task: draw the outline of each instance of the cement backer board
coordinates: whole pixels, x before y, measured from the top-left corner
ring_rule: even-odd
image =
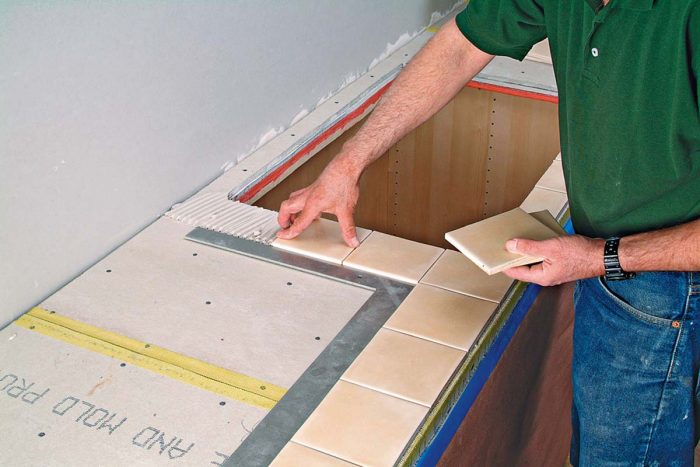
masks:
[[[145,342],[280,386],[289,388],[370,296],[370,291],[292,269],[193,243],[182,239],[192,227],[162,218],[48,299],[41,306],[64,316]]]
[[[231,400],[201,389],[131,365],[122,366],[119,360],[74,346],[16,325],[11,324],[0,332],[0,466],[55,466],[216,465],[222,463],[265,415],[267,411]],[[25,392],[20,389],[32,384]],[[13,375],[19,378],[15,383]]]

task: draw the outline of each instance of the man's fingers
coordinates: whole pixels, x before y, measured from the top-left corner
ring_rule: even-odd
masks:
[[[282,202],[280,208],[278,215],[278,224],[284,229],[288,228],[294,221],[294,215],[302,211],[304,207],[305,201],[302,197],[296,196],[297,197],[291,196],[289,199]]]
[[[345,211],[341,212],[337,212],[337,216],[343,238],[347,245],[353,248],[359,247],[359,241],[357,237],[356,226],[355,227],[353,216],[351,211]]]
[[[317,217],[319,211],[315,209],[310,209],[308,204],[305,209],[298,215],[292,224],[288,228],[278,232],[277,237],[283,239],[292,239],[296,237],[308,227]]]
[[[513,279],[525,282],[538,283],[542,280],[544,271],[542,262],[529,266],[521,266],[507,269],[503,271],[503,274]]]

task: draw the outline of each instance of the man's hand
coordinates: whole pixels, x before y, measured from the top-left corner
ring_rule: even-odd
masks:
[[[278,221],[284,230],[280,231],[277,236],[283,239],[291,239],[297,236],[324,212],[334,214],[339,222],[343,238],[348,245],[354,248],[359,246],[353,215],[359,195],[358,180],[359,176],[350,168],[338,163],[331,163],[314,183],[307,187],[292,193],[289,198],[281,204]]]
[[[537,264],[512,268],[502,271],[508,276],[514,279],[546,286],[557,285],[562,283],[604,274],[603,255],[604,240],[590,238],[578,235],[559,237],[543,241],[537,241],[522,239],[511,239],[506,244],[507,251],[534,256],[544,257],[544,261]]]

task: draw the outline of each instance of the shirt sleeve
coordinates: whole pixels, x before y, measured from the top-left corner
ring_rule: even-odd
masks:
[[[459,13],[456,18],[457,26],[469,41],[482,51],[494,55],[505,55],[521,61],[527,54],[533,45],[546,37],[544,10],[539,0],[471,0],[465,10]]]

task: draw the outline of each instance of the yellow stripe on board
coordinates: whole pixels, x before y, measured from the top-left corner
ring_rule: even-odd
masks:
[[[287,393],[284,388],[192,358],[152,345],[73,320],[39,308],[34,308],[17,320],[16,324],[77,346],[128,362],[141,367],[233,399],[255,406],[270,409]]]
[[[427,28],[427,30],[428,32],[435,33],[439,30],[439,26],[434,25]]]

